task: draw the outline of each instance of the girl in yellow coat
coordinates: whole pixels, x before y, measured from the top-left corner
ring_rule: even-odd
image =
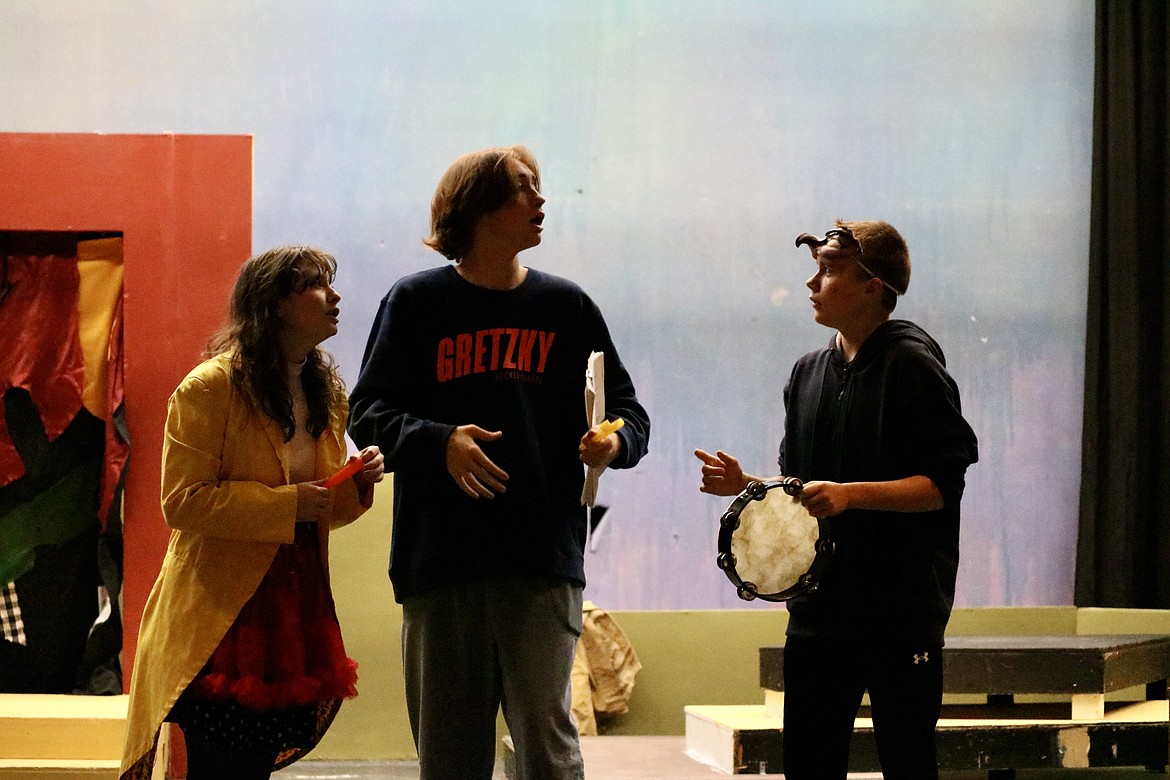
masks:
[[[356,664],[346,657],[328,583],[328,534],[371,507],[374,484],[383,478],[383,457],[376,446],[362,450],[357,472],[330,488],[324,483],[346,463],[345,428],[347,410],[344,389],[330,356],[317,345],[337,332],[339,295],[331,288],[337,265],[332,255],[307,247],[282,247],[246,261],[233,291],[229,325],[209,343],[209,357],[186,377],[169,400],[162,468],[163,514],[172,531],[165,560],[144,611],[133,672],[121,778],[149,778],[162,722],[175,721],[184,729],[189,778],[264,778],[313,749],[331,722],[342,699],[356,695]]]

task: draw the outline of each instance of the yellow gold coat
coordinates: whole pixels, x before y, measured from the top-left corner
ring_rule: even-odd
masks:
[[[204,666],[268,570],[280,544],[294,542],[298,489],[289,483],[289,454],[279,425],[255,410],[230,380],[230,354],[210,358],[190,372],[169,399],[162,463],[162,505],[164,518],[172,530],[162,568],[147,601],[139,631],[129,699],[129,709],[120,777],[149,778],[161,725],[182,692]],[[372,486],[360,493],[352,479],[334,489],[330,524],[319,524],[319,540],[328,583],[328,536],[331,529],[350,523],[372,505]],[[345,415],[332,419],[329,428],[316,442],[315,477],[322,480],[342,466],[346,460]],[[318,740],[331,719],[332,713],[319,724]],[[283,766],[307,750],[281,760]]]

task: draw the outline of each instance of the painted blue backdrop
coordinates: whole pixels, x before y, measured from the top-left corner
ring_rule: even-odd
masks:
[[[958,602],[962,606],[1071,604],[1079,476],[1091,145],[1093,6],[1091,0],[884,0],[507,0],[204,0],[168,3],[140,0],[0,0],[0,132],[249,133],[255,137],[254,246],[315,243],[339,255],[343,332],[329,344],[352,384],[377,301],[398,276],[444,261],[422,245],[433,186],[455,155],[487,145],[525,142],[541,160],[548,215],[543,245],[522,255],[525,263],[576,279],[599,301],[654,422],[651,454],[637,470],[605,475],[600,500],[612,507],[588,566],[588,597],[610,608],[716,608],[742,605],[713,563],[716,520],[727,501],[699,495],[694,446],[731,450],[753,471],[771,473],[782,430],[780,391],[793,360],[830,336],[812,322],[804,287],[812,261],[791,242],[800,231],[822,231],[835,219],[887,218],[907,237],[914,263],[913,281],[896,314],[922,323],[943,345],[981,443],[982,461],[968,473]]]

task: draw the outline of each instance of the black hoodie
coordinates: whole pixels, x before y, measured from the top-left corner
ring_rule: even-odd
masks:
[[[828,348],[807,354],[797,361],[785,389],[786,427],[779,458],[781,473],[808,481],[890,481],[918,475],[929,476],[944,498],[942,510],[915,513],[851,510],[829,519],[828,525],[835,548],[817,590],[789,601],[789,636],[941,644],[954,599],[959,550],[960,505],[967,467],[978,460],[976,436],[962,416],[957,386],[945,369],[945,358],[937,342],[919,326],[904,320],[890,320],[877,327],[848,364],[832,339]]]

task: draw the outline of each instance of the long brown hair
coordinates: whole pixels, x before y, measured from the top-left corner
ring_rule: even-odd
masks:
[[[300,292],[322,281],[332,283],[336,274],[336,260],[332,255],[312,247],[286,246],[271,249],[246,261],[241,268],[232,293],[228,323],[208,341],[206,357],[232,352],[231,377],[235,386],[251,400],[253,407],[279,425],[287,442],[297,432],[287,378],[287,361],[280,347],[282,323],[279,313],[280,303],[291,293]],[[317,346],[309,354],[300,375],[308,407],[307,429],[315,439],[329,428],[331,417],[345,414],[345,388],[331,355]]]

